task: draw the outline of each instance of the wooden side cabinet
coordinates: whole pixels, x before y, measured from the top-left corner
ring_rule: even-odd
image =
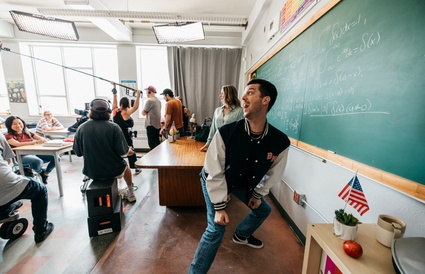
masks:
[[[360,258],[356,259],[349,257],[343,250],[343,240],[333,235],[332,228],[332,224],[309,224],[307,229],[306,248],[305,246],[302,274],[312,273],[316,274],[320,273],[321,256],[323,251],[331,258],[334,263],[344,274],[353,273],[383,273],[388,274],[395,273],[392,263],[391,249],[380,244],[375,238],[376,228],[376,224],[360,224],[358,230],[355,241],[359,243],[363,249],[363,254]]]

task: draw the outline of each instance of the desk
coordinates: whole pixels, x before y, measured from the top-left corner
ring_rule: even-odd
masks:
[[[63,146],[48,147],[41,145],[32,145],[17,147],[13,148],[16,154],[19,167],[21,174],[24,174],[23,166],[22,161],[22,155],[34,154],[37,155],[53,155],[55,159],[55,165],[57,176],[60,196],[63,196],[62,180],[62,176],[61,167],[58,157],[62,154],[66,152],[70,152],[73,146],[73,142]]]
[[[332,224],[309,224],[307,230],[307,235],[304,256],[302,273],[319,273],[322,250],[330,257],[335,264],[344,274],[353,273],[383,273],[388,274],[395,273],[392,263],[391,249],[380,244],[375,238],[376,228],[376,224],[360,224],[358,230],[355,241],[362,245],[363,251],[363,255],[358,259],[354,259],[348,256],[344,251],[342,246],[345,241],[333,235],[332,228]]]
[[[201,187],[199,174],[204,164],[205,152],[201,152],[200,149],[205,143],[196,141],[182,136],[181,138],[172,143],[167,140],[163,142],[144,156],[136,161],[135,165],[139,168],[154,168],[158,170],[159,201],[161,206],[205,206],[205,203]]]

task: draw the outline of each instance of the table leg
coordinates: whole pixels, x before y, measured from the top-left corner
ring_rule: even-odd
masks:
[[[59,159],[59,154],[57,153],[54,154],[55,160],[55,164],[57,176],[58,181],[58,185],[60,196],[61,198],[63,195],[62,178],[62,174],[61,167]]]
[[[24,171],[22,159],[22,155],[18,152],[16,154],[19,168],[20,174],[24,175],[25,174]]]

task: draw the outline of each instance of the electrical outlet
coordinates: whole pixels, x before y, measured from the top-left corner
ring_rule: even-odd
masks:
[[[293,200],[299,205],[304,207],[305,205],[306,195],[297,193],[295,190],[294,193]]]

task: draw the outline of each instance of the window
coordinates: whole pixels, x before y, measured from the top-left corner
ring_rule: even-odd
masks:
[[[10,113],[9,99],[8,97],[6,81],[5,81],[3,68],[2,64],[1,53],[0,56],[0,113],[5,114]]]
[[[163,116],[165,112],[165,101],[162,95],[158,95],[166,88],[171,88],[168,67],[167,48],[159,46],[142,46],[137,48],[137,67],[139,72],[137,80],[140,84],[139,88],[144,89],[151,85],[155,87],[157,91],[157,98],[162,102],[161,115]],[[143,108],[144,103],[147,97],[145,91],[143,91],[143,100],[139,109],[139,117],[142,117],[141,112]]]
[[[111,86],[109,82],[118,79],[118,72],[117,51],[115,46],[79,45],[25,44],[19,44],[22,52],[35,58],[22,58],[25,82],[27,87],[29,112],[30,115],[39,115],[46,109],[50,110],[56,115],[66,115],[73,114],[75,109],[84,109],[85,103],[90,102],[95,98],[102,98],[107,99],[110,94]]]

